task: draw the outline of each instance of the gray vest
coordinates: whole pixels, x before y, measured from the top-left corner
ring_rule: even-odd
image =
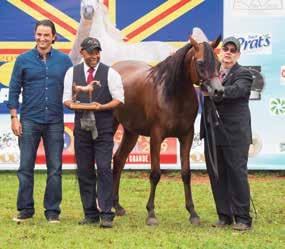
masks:
[[[92,98],[92,102],[97,102],[103,104],[110,102],[112,99],[109,89],[108,84],[108,74],[109,68],[107,65],[100,63],[96,72],[94,79],[100,81],[101,87],[96,86]],[[99,134],[104,131],[108,132],[113,130],[113,110],[107,110],[95,112],[96,124]],[[84,68],[84,64],[83,63],[76,65],[73,69],[73,82],[76,82],[77,85],[86,86],[87,84],[85,77]],[[89,97],[87,93],[79,93],[77,96],[77,101],[80,101],[82,103],[89,103]],[[80,125],[80,119],[82,116],[82,111],[75,111],[75,126]]]

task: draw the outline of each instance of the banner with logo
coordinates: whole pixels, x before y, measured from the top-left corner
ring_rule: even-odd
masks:
[[[242,44],[241,64],[248,66],[255,78],[251,96],[252,123],[254,135],[254,143],[250,150],[249,169],[285,169],[285,140],[281,128],[284,122],[285,102],[284,96],[285,78],[285,70],[284,55],[285,51],[282,47],[285,38],[278,28],[284,24],[284,7],[281,1],[260,1],[186,0],[164,1],[159,0],[147,1],[112,0],[101,0],[99,4],[104,4],[107,11],[107,27],[106,31],[116,35],[115,27],[120,30],[121,37],[128,43],[136,43],[152,41],[161,41],[177,48],[185,44],[194,27],[198,27],[205,33],[209,40],[213,40],[221,34],[225,36],[232,34],[238,36]],[[66,53],[70,52],[78,34],[77,29],[80,22],[80,0],[54,0],[40,1],[32,0],[26,1],[8,0],[0,2],[1,15],[0,30],[0,169],[17,169],[19,161],[19,151],[16,138],[12,133],[10,127],[10,117],[6,106],[9,83],[14,61],[18,55],[34,47],[34,40],[33,33],[36,20],[49,18],[56,24],[57,34],[57,40],[54,47]],[[125,168],[142,169],[150,168],[149,138],[141,137],[128,158]],[[180,169],[179,144],[175,138],[167,138],[161,146],[161,167],[167,169]],[[66,111],[65,116],[65,139],[63,159],[65,169],[75,167],[73,140],[73,115]],[[200,113],[195,123],[195,135],[190,156],[191,168],[198,169],[205,169],[205,163],[203,151],[203,141],[199,141],[199,131]],[[45,168],[44,147],[40,144],[36,163],[38,168]],[[119,144],[123,132],[120,126],[115,136],[114,152]],[[108,39],[101,42],[115,46],[114,42]]]
[[[255,94],[250,102],[250,106],[252,118],[253,140],[254,143],[251,149],[252,153],[249,162],[250,168],[277,169],[285,169],[285,134],[284,130],[285,118],[285,81],[284,76],[285,60],[285,37],[282,28],[285,24],[285,10],[284,1],[280,0],[258,1],[251,1],[232,0],[228,1],[224,1],[224,36],[234,35],[241,41],[241,53],[240,64],[253,68],[259,72],[255,81]]]

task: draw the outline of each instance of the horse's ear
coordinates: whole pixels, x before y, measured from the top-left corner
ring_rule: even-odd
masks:
[[[198,43],[197,43],[195,39],[191,38],[193,37],[191,35],[189,38],[191,44],[197,52],[199,49]]]
[[[214,49],[217,47],[218,47],[218,46],[221,41],[221,35],[219,35],[219,37],[214,41],[210,42],[211,47]]]

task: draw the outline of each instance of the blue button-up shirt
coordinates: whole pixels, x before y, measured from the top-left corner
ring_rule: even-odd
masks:
[[[17,57],[14,67],[9,87],[9,99],[7,105],[9,109],[18,109],[19,105],[19,96],[22,91],[22,102],[20,111],[21,119],[24,120],[29,120],[43,124],[63,122],[63,107],[62,102],[64,77],[67,70],[72,64],[68,56],[53,48],[48,55],[46,60],[42,59],[36,48],[35,48]]]

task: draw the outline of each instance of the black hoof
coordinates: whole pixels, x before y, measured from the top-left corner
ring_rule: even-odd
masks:
[[[148,217],[146,220],[146,224],[149,226],[155,226],[159,224],[158,220],[156,219],[158,218],[152,217]]]
[[[193,217],[190,217],[189,220],[191,224],[196,225],[200,225],[201,223],[200,222],[200,218],[197,216]]]
[[[127,213],[126,212],[124,208],[117,208],[119,209],[115,209],[115,212],[116,216],[123,216]]]

